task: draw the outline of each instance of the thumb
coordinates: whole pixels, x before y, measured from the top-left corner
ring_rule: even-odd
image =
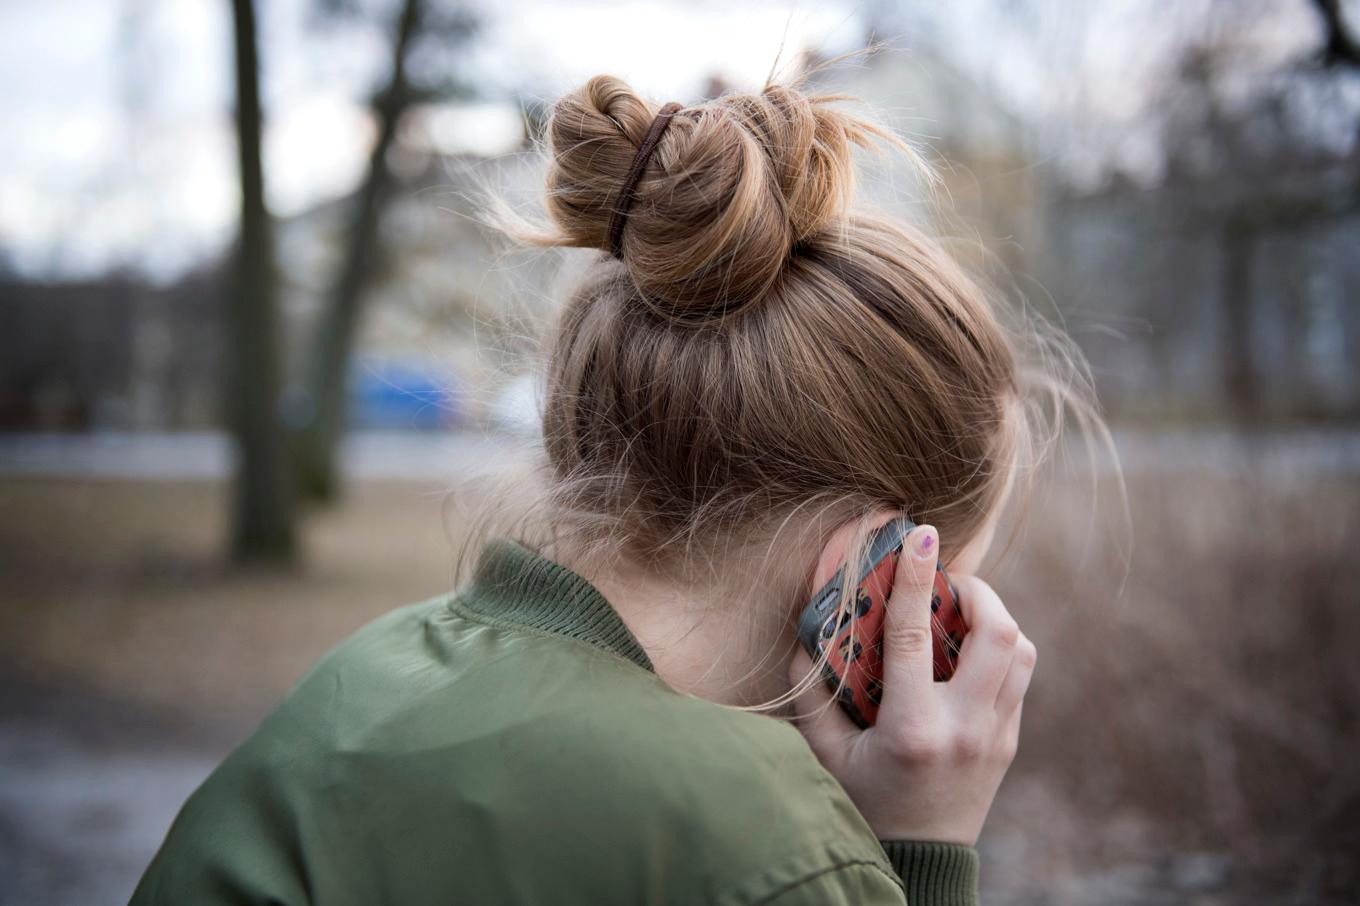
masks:
[[[884,689],[880,712],[887,708],[900,716],[909,710],[918,712],[932,701],[929,695],[933,688],[933,659],[930,609],[938,557],[938,532],[933,526],[921,525],[912,530],[904,540],[893,578],[893,585],[886,608],[883,644],[883,663]]]
[[[792,689],[797,689],[800,684],[806,683],[807,689],[793,701],[794,725],[803,733],[814,753],[823,764],[834,772],[834,766],[842,763],[849,753],[852,740],[862,732],[844,712],[836,701],[828,685],[821,676],[813,673],[814,661],[800,644],[790,664],[789,679]]]

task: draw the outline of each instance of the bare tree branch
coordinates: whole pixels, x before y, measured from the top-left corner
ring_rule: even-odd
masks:
[[[1342,0],[1313,0],[1324,20],[1327,34],[1327,42],[1322,52],[1323,65],[1347,65],[1360,67],[1360,42],[1347,31],[1341,8]]]

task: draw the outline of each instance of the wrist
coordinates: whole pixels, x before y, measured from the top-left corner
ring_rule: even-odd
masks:
[[[981,826],[964,826],[959,814],[935,816],[953,820],[918,820],[924,816],[918,815],[916,820],[907,821],[895,820],[874,820],[866,815],[866,819],[879,841],[925,842],[954,845],[969,848],[974,847],[981,834]]]

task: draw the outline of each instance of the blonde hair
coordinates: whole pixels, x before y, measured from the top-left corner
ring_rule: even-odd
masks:
[[[941,247],[908,225],[853,211],[854,148],[886,143],[919,160],[891,131],[836,106],[848,97],[805,93],[793,85],[768,84],[757,94],[728,94],[676,112],[637,182],[617,259],[606,252],[590,264],[547,342],[541,499],[526,509],[516,533],[530,547],[570,546],[584,559],[622,558],[680,582],[733,582],[721,605],[728,610],[753,586],[806,596],[817,553],[834,527],[888,506],[938,527],[945,559],[975,536],[1001,495],[1017,457],[1042,458],[1068,408],[1104,430],[1081,358],[1057,331],[1006,328],[999,308]],[[658,109],[619,79],[602,74],[558,100],[546,125],[548,223],[535,226],[500,213],[495,224],[528,244],[609,249],[609,222],[622,182]],[[817,667],[792,693],[749,708],[772,711],[815,680]],[[863,524],[848,552],[858,558],[868,544]],[[487,532],[471,533],[463,557]]]

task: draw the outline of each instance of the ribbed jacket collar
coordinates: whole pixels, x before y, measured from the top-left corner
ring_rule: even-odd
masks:
[[[598,590],[579,574],[507,537],[493,536],[485,543],[470,583],[456,598],[463,608],[486,617],[582,640],[611,651],[654,673],[655,669],[645,651],[615,610]]]

